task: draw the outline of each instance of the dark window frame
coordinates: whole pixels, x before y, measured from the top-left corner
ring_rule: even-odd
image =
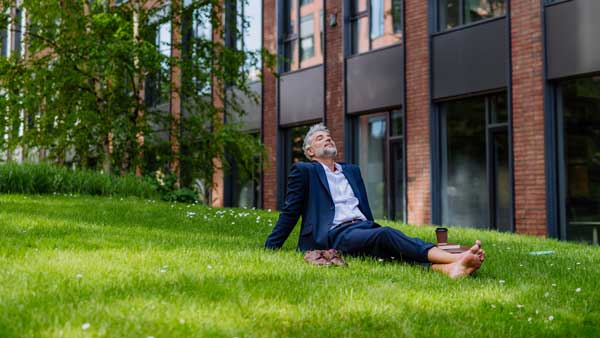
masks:
[[[348,44],[349,48],[348,52],[348,56],[358,55],[368,53],[374,50],[388,48],[395,45],[401,45],[403,41],[374,49],[372,45],[372,23],[371,0],[366,0],[366,9],[359,12],[355,12],[352,0],[346,0],[346,6],[348,14],[347,20]],[[366,17],[367,18],[368,34],[368,39],[369,45],[368,50],[361,52],[356,51],[353,43],[354,39],[353,32],[353,24]],[[402,29],[398,32],[403,33],[404,29],[404,19],[405,0],[391,0],[392,2],[396,1],[400,1],[400,21],[399,25]],[[396,27],[395,22],[392,27]],[[397,32],[394,28],[394,33],[398,33]],[[385,4],[385,0],[383,0],[383,4]]]
[[[449,28],[442,28],[440,16],[441,16],[440,1],[442,0],[429,0],[433,2],[433,14],[432,12],[434,26],[435,28],[433,33],[443,33],[463,29],[472,26],[506,17],[510,14],[509,0],[504,0],[505,2],[506,13],[504,15],[496,16],[475,21],[466,23],[465,16],[465,0],[458,0],[459,3],[458,8],[458,22],[456,26]]]
[[[434,224],[443,224],[444,192],[443,181],[442,177],[444,164],[447,154],[444,150],[443,142],[446,142],[446,113],[445,104],[466,99],[479,97],[484,99],[485,115],[485,143],[486,193],[488,197],[487,208],[487,229],[498,230],[496,222],[496,187],[493,181],[496,177],[494,162],[494,137],[498,134],[503,134],[507,136],[508,167],[509,203],[508,217],[509,221],[507,232],[515,233],[514,208],[514,192],[512,188],[514,180],[512,157],[513,147],[510,128],[511,112],[508,93],[504,91],[493,91],[466,96],[446,99],[435,102],[435,108],[432,120],[432,148],[432,175],[440,177],[432,178],[433,206],[432,215],[435,215]],[[501,95],[505,95],[506,105],[506,121],[498,123],[492,123],[491,117],[492,111],[492,98]]]
[[[301,6],[315,2],[313,1],[304,3],[300,0],[296,0],[295,6],[296,14],[292,19],[290,14],[291,9],[287,6],[294,0],[281,0],[281,10],[278,21],[278,25],[281,29],[281,33],[279,39],[280,42],[279,55],[283,56],[283,61],[280,69],[282,73],[289,73],[318,66],[314,65],[302,67],[302,61],[301,40],[303,40],[301,26]],[[319,13],[324,13],[316,20],[321,20],[320,25],[320,32],[313,31],[313,48],[316,48],[314,41],[314,34],[321,34],[321,46],[325,47],[324,30],[325,22],[324,20],[325,0],[317,0],[323,2],[323,7]],[[286,49],[288,45],[294,46],[295,42],[296,50],[290,50],[298,59],[298,64],[297,69],[291,69],[291,63],[293,60],[293,55],[291,58],[286,55]],[[295,33],[289,33],[289,26],[295,27]],[[313,23],[317,13],[313,12]],[[321,64],[325,61],[323,57]],[[323,47],[321,52],[324,53]]]
[[[351,115],[350,132],[351,130],[350,155],[351,162],[358,165],[359,154],[359,150],[357,146],[359,143],[359,118],[366,116],[385,116],[386,128],[384,144],[384,154],[383,158],[384,164],[384,178],[385,182],[384,186],[385,206],[384,217],[388,219],[404,222],[407,220],[406,177],[406,162],[405,132],[406,118],[403,106],[395,107],[355,114]],[[402,182],[402,191],[394,191],[393,183],[395,178],[392,169],[392,146],[398,146],[402,154],[402,171],[400,175]],[[401,134],[392,135],[392,114],[399,111],[402,123]],[[401,197],[402,214],[400,218],[396,215],[395,204],[397,197]]]

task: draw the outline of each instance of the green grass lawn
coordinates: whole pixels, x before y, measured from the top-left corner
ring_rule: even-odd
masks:
[[[0,337],[386,337],[530,337],[598,337],[600,333],[600,270],[600,248],[537,238],[466,229],[450,229],[450,240],[468,244],[480,237],[487,252],[486,262],[474,277],[452,280],[438,273],[406,264],[348,257],[348,268],[322,268],[308,265],[294,249],[298,238],[296,229],[281,252],[263,251],[262,244],[276,222],[277,213],[242,209],[223,209],[132,199],[89,197],[0,195]],[[418,227],[382,222],[430,241],[434,240],[434,227]],[[533,256],[528,252],[553,249],[554,255]]]

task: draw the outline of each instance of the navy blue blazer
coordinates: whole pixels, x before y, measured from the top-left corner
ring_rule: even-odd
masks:
[[[285,204],[281,212],[276,226],[266,240],[265,247],[272,249],[280,248],[284,243],[294,228],[300,216],[303,216],[298,244],[298,248],[302,251],[321,249],[329,249],[328,232],[333,221],[335,210],[324,168],[320,163],[316,162],[298,162],[292,166],[288,177]],[[342,170],[359,202],[359,209],[367,219],[372,221],[373,217],[368,201],[365,187],[358,165],[340,163]]]

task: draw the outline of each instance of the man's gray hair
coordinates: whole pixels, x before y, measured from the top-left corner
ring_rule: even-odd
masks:
[[[321,131],[330,134],[330,130],[321,123],[319,123],[312,126],[311,126],[304,139],[303,148],[304,153],[306,157],[311,161],[311,157],[308,155],[307,150],[309,149],[312,142],[312,138],[315,133]]]

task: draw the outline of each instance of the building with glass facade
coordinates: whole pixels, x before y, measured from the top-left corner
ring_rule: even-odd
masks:
[[[254,129],[267,147],[269,154],[252,205],[272,209],[281,208],[285,195],[286,175],[292,163],[305,160],[301,150],[302,136],[311,124],[322,121],[330,128],[340,150],[340,160],[355,163],[360,166],[375,216],[417,224],[442,224],[545,236],[597,244],[600,225],[600,44],[596,43],[600,25],[594,13],[600,13],[600,2],[593,0],[547,1],[469,0],[263,0],[262,5],[262,46],[281,57],[276,76],[265,70],[259,114],[260,128]],[[225,204],[235,206],[238,192],[233,188]],[[225,181],[234,182],[236,177],[226,175]]]

